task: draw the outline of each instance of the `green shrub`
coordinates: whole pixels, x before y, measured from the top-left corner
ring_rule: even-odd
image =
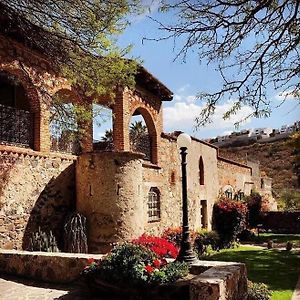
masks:
[[[189,267],[186,263],[176,262],[167,263],[167,261],[158,257],[154,252],[141,245],[129,243],[125,243],[115,247],[110,254],[97,264],[94,263],[87,267],[83,272],[87,279],[92,279],[96,277],[101,280],[116,285],[126,287],[137,287],[139,288],[148,284],[163,284],[175,282],[176,280],[185,276],[188,274]]]
[[[205,255],[208,251],[209,247],[211,247],[213,251],[214,250],[219,250],[220,246],[220,238],[217,232],[215,231],[211,231],[203,230],[201,231],[196,233],[196,237],[194,243],[194,248],[198,255],[200,256]]]
[[[262,283],[256,283],[249,281],[248,282],[248,300],[268,300],[270,299],[272,294],[271,290],[268,289],[267,285],[266,285]]]
[[[262,198],[260,194],[256,192],[254,192],[250,194],[252,195],[246,197],[246,202],[248,209],[248,224],[250,227],[251,228],[255,228],[260,222],[260,215],[262,207]]]
[[[240,241],[245,241],[249,242],[250,241],[255,241],[255,239],[256,237],[254,232],[249,229],[246,229],[241,232],[238,237]]]
[[[242,202],[233,200],[226,198],[222,198],[219,202],[215,203],[213,210],[213,229],[217,231],[220,237],[220,245],[225,248],[230,246],[236,241],[238,236],[242,231],[246,229],[247,221],[247,214],[248,210],[246,205]]]

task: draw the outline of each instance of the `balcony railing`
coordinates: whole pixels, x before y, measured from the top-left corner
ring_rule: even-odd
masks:
[[[10,144],[18,146],[27,147],[32,147],[33,143],[33,115],[29,111],[18,109],[0,104],[0,143],[5,144]]]

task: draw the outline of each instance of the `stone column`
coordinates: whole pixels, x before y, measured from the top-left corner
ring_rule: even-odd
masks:
[[[88,235],[89,253],[104,253],[111,249],[111,244],[126,240],[130,240],[139,236],[144,232],[142,175],[142,164],[141,155],[128,152],[122,152],[118,153],[114,152],[93,152],[95,153],[84,154],[79,157],[77,161],[76,172],[77,210],[87,217],[89,234]]]

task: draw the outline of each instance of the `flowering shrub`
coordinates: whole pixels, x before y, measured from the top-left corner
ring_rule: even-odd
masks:
[[[154,252],[158,257],[163,258],[176,258],[178,254],[178,250],[175,245],[164,238],[143,234],[143,235],[139,237],[139,238],[132,241],[132,243],[139,245],[142,245]]]
[[[116,246],[108,256],[98,263],[93,262],[84,269],[83,273],[89,280],[96,277],[101,280],[116,285],[127,287],[142,287],[148,284],[156,285],[161,284],[171,283],[188,274],[188,264],[177,262],[168,263],[165,259],[159,257],[152,251],[141,245],[129,243],[124,243],[124,244]]]
[[[226,198],[222,198],[219,202],[215,203],[213,210],[213,227],[218,233],[220,237],[221,241],[223,247],[229,247],[237,240],[237,236],[246,228],[247,222],[247,206],[242,202]]]
[[[163,238],[174,244],[178,247],[180,247],[180,245],[182,238],[182,227],[170,227],[172,228],[167,228],[163,233],[162,238]],[[192,243],[193,243],[196,237],[197,233],[193,231],[190,231],[190,239]]]

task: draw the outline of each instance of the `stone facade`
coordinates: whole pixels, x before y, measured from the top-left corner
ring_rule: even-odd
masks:
[[[63,245],[62,238],[62,228],[65,216],[76,209],[87,217],[89,228],[89,252],[105,252],[111,247],[111,243],[135,238],[144,232],[159,234],[167,227],[181,226],[181,177],[180,158],[176,143],[178,133],[170,134],[163,133],[162,101],[171,101],[172,93],[141,66],[136,77],[136,87],[132,91],[125,87],[117,87],[114,99],[104,97],[97,99],[98,104],[106,105],[113,110],[113,145],[110,151],[94,151],[92,141],[92,121],[79,125],[86,130],[80,141],[81,154],[77,156],[56,153],[51,150],[50,111],[52,99],[57,93],[68,102],[85,102],[88,109],[92,109],[90,100],[55,72],[45,56],[15,41],[0,35],[0,73],[9,76],[13,76],[24,89],[24,95],[33,127],[33,145],[22,145],[0,140],[0,248],[27,249],[29,235],[40,227],[55,234],[61,249]],[[191,228],[211,228],[212,207],[220,192],[225,190],[229,186],[246,194],[250,193],[254,168],[220,158],[217,147],[193,138],[192,143],[188,150],[188,192]],[[129,125],[133,115],[141,115],[146,123],[150,140],[150,160],[144,160],[142,154],[130,152]],[[0,129],[6,128],[6,120],[0,119]],[[261,176],[255,173],[255,182],[259,182]],[[6,105],[13,109],[20,113],[19,107]],[[0,108],[5,107],[5,102],[0,100]],[[76,187],[74,182],[76,159]],[[21,132],[14,132],[16,138]],[[11,125],[14,120],[9,119]]]
[[[71,212],[75,210],[75,192],[74,163],[75,157],[62,155],[48,156],[16,148],[14,152],[11,147],[0,146],[1,183],[0,188],[0,248],[13,249],[27,249],[31,233],[37,231],[39,226],[43,230],[49,232],[51,229],[61,247],[63,238],[62,234],[65,217]]]
[[[229,189],[234,194],[240,191],[244,192],[247,195],[249,195],[254,186],[252,175],[252,168],[236,162],[223,158],[219,157],[218,162],[218,175],[220,188],[220,192],[224,192]]]

